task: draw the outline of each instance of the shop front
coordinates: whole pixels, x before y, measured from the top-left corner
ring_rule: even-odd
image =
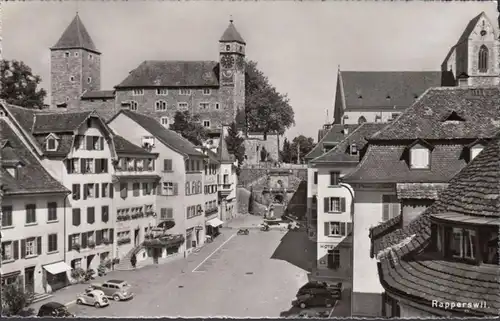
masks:
[[[43,266],[43,283],[46,293],[50,293],[57,290],[67,286],[69,283],[67,272],[71,271],[72,269],[68,264],[63,261],[49,264]]]
[[[207,221],[206,222],[206,232],[207,238],[211,238],[212,239],[219,235],[220,233],[219,229],[223,224],[223,222],[218,218],[214,218]]]
[[[176,255],[179,253],[181,245],[183,244],[185,240],[183,235],[179,234],[175,235],[169,234],[161,235],[152,238],[148,238],[143,242],[143,246],[144,246],[147,252],[147,257],[153,258],[153,263],[158,263],[159,258],[165,258]],[[142,257],[140,251],[137,256]]]

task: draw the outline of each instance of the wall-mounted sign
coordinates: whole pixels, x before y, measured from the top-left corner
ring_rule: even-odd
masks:
[[[321,243],[320,248],[324,249],[328,249],[329,250],[335,249],[336,245],[332,244],[322,244]]]

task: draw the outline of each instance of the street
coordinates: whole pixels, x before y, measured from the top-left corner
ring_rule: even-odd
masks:
[[[307,282],[307,272],[299,262],[307,262],[307,253],[304,253],[303,232],[291,232],[275,231],[263,232],[257,229],[251,229],[250,235],[244,236],[235,235],[236,229],[222,229],[222,234],[212,243],[208,244],[197,253],[166,264],[146,267],[135,271],[115,272],[109,274],[106,278],[120,278],[126,280],[133,286],[134,298],[127,302],[111,302],[110,306],[99,309],[89,306],[70,305],[70,311],[80,316],[138,317],[142,316],[153,317],[165,316],[176,317],[223,317],[278,317],[285,311],[289,311],[298,289]],[[286,235],[286,244],[280,240]],[[67,301],[75,300],[66,296]]]

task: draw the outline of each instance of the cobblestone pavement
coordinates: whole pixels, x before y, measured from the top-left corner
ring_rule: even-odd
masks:
[[[288,311],[298,289],[307,282],[307,271],[288,262],[293,255],[303,256],[304,252],[299,249],[281,244],[284,233],[280,231],[263,232],[258,230],[251,230],[250,235],[242,236],[233,236],[236,230],[223,228],[221,235],[212,243],[203,248],[199,253],[175,262],[149,267],[134,271],[119,272],[111,277],[126,280],[133,285],[135,296],[130,302],[111,302],[111,306],[100,309],[88,306],[71,305],[69,309],[78,316],[138,317],[142,316],[155,317],[162,316],[179,317],[219,317],[223,316],[234,317],[279,317],[283,311]],[[296,231],[298,243],[303,238]],[[283,251],[291,251],[294,253],[283,253]],[[291,242],[289,237],[286,242]]]

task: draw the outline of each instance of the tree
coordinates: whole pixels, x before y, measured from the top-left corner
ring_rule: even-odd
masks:
[[[244,138],[240,137],[236,122],[233,122],[228,129],[228,135],[225,139],[229,153],[233,154],[238,162],[238,166],[236,171],[238,177],[241,171],[241,167],[244,161],[245,153]]]
[[[291,147],[290,143],[287,138],[285,138],[283,144],[283,148],[280,152],[281,161],[285,163],[291,163]]]
[[[186,139],[192,143],[197,146],[201,146],[203,142],[207,139],[207,132],[205,128],[199,123],[200,119],[199,115],[192,115],[187,111],[177,111],[174,116],[174,123],[170,125],[170,129],[182,135]]]
[[[247,75],[245,79],[245,115],[247,130],[264,133],[266,135],[271,132],[276,132],[282,135],[286,130],[295,124],[294,119],[294,111],[290,105],[287,95],[281,94],[274,87],[270,85],[268,78],[257,68],[257,63],[249,60],[246,64],[246,71]]]
[[[253,191],[253,187],[251,187],[250,194],[248,202],[248,212],[249,214],[253,214],[253,207],[254,203],[253,205],[254,200]]]
[[[42,109],[44,105],[44,100],[47,94],[45,90],[41,88],[37,88],[41,81],[40,75],[33,75],[31,68],[21,61],[11,60],[13,61],[3,60],[0,63],[0,84],[1,88],[0,95],[0,99],[4,99],[7,103],[23,107],[35,109]]]
[[[3,316],[17,316],[21,314],[23,310],[31,304],[33,298],[32,294],[25,291],[21,284],[14,283],[7,285],[2,285],[1,292],[1,305],[2,309],[1,314]]]
[[[290,147],[291,151],[291,162],[295,163],[296,161],[297,163],[297,147],[299,147],[299,160],[302,160],[304,156],[308,154],[314,147],[315,146],[314,141],[314,139],[310,137],[306,137],[303,135],[299,135],[293,139],[292,143]]]

